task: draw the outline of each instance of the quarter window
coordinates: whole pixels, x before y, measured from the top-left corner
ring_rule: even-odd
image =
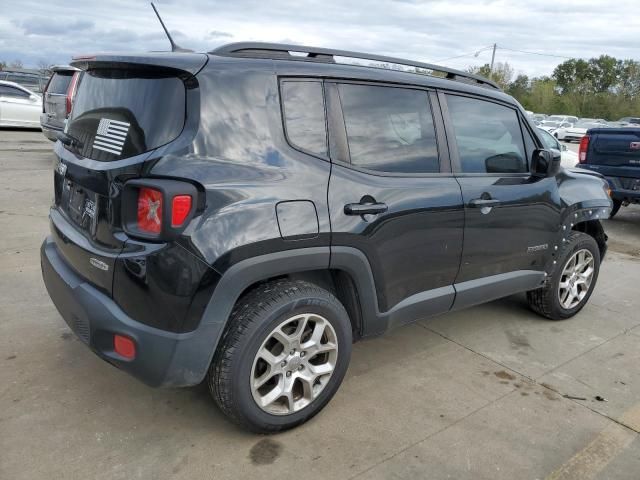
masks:
[[[490,102],[461,96],[447,95],[447,101],[461,165],[461,172],[466,173],[526,173],[528,168],[522,134],[516,110]]]
[[[352,165],[370,170],[393,173],[434,173],[439,172],[438,152],[434,124],[428,94],[424,91],[400,88],[347,84],[339,84],[339,90]]]
[[[282,81],[281,88],[284,109],[285,129],[290,143],[295,147],[308,152],[325,157],[327,156],[327,141],[322,83],[315,81],[288,81]]]

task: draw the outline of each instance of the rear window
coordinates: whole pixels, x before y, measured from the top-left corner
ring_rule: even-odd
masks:
[[[67,72],[55,72],[47,88],[47,93],[60,94],[66,94],[74,72],[71,71]]]
[[[440,172],[435,131],[428,94],[420,90],[367,85],[339,84],[339,91],[343,112],[351,161],[351,165],[370,170],[398,174],[415,174]]]
[[[80,142],[79,153],[86,157],[98,160],[108,161],[117,160],[140,154],[159,147],[175,139],[182,131],[185,119],[186,96],[185,85],[181,79],[165,71],[147,70],[135,70],[95,69],[85,72],[79,85],[68,127],[67,133]]]

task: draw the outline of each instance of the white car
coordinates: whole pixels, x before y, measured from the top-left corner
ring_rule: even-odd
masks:
[[[544,120],[546,120],[564,123],[564,122],[574,124],[578,122],[579,121],[578,117],[566,115],[551,115]]]
[[[561,153],[561,166],[565,168],[573,168],[579,163],[578,154],[568,149],[566,145],[562,145],[552,134],[539,127],[540,135],[542,139],[545,147],[550,149],[557,150]]]
[[[560,128],[568,128],[572,126],[572,124],[568,122],[562,122],[548,119],[541,122],[538,127],[555,136],[555,132]]]
[[[40,128],[40,115],[42,112],[42,99],[39,95],[16,83],[5,81],[0,81],[0,127],[17,127]]]
[[[581,121],[570,127],[566,128],[558,128],[553,134],[557,139],[569,142],[574,141],[580,141],[582,137],[586,134],[587,130],[594,128],[605,128],[609,126],[605,123],[595,122],[583,122]]]

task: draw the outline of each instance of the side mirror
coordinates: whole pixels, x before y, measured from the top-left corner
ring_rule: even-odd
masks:
[[[542,178],[555,176],[558,172],[560,168],[561,156],[559,151],[538,149],[533,152],[531,163],[531,171],[534,176]]]
[[[561,151],[567,151],[568,149],[567,145],[563,144],[561,146]]]

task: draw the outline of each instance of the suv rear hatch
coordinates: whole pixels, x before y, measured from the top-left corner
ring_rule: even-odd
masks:
[[[73,69],[63,69],[57,68],[54,72],[47,85],[43,97],[43,111],[46,115],[46,122],[47,126],[62,129],[68,113],[68,104],[71,99],[67,100],[73,93],[74,85],[71,83],[78,81],[73,79],[74,75],[80,73]]]
[[[80,59],[73,64],[84,71],[77,92],[72,111],[66,126],[64,144],[59,141],[54,149],[58,159],[54,175],[55,202],[51,210],[52,233],[61,254],[76,272],[111,296],[114,261],[125,245],[127,238],[122,229],[121,214],[121,193],[125,180],[144,176],[145,165],[187,144],[196,132],[184,127],[197,83],[194,76],[207,62],[207,55],[182,54],[152,54],[141,56],[100,56]]]

